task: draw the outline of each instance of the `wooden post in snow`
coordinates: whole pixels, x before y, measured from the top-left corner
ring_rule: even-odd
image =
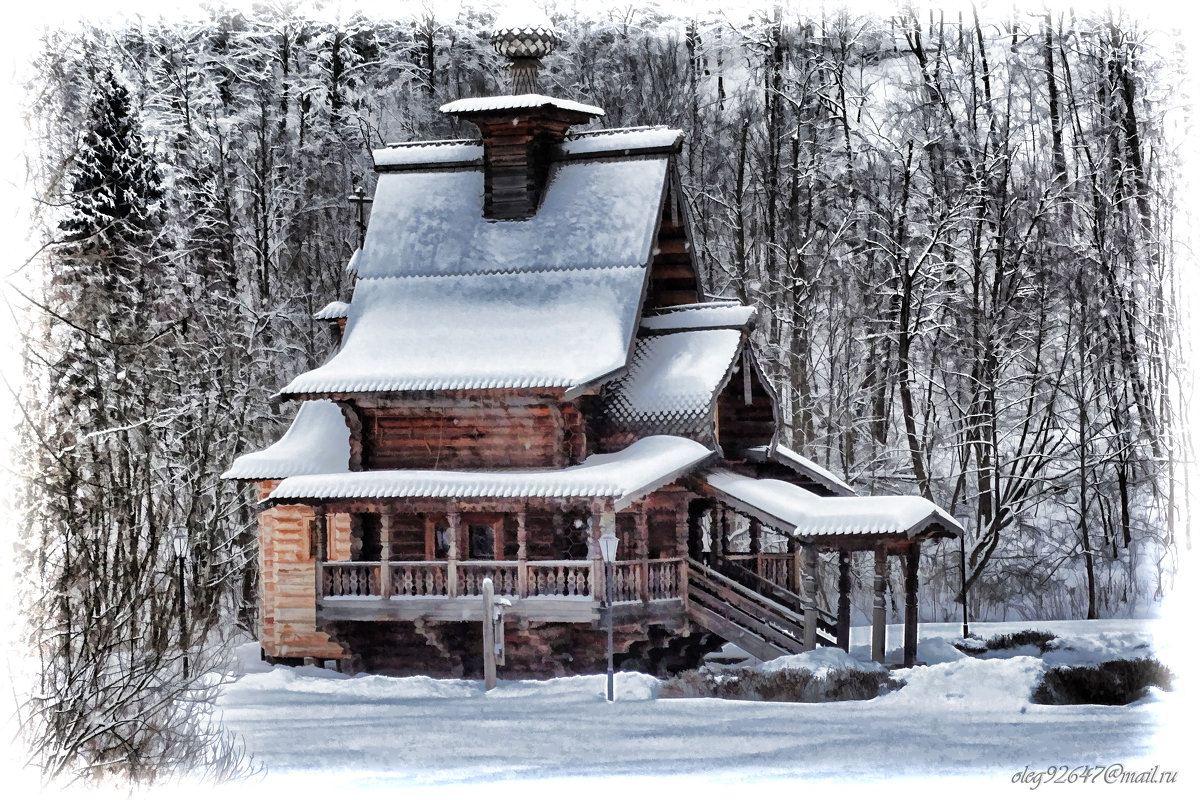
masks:
[[[914,542],[910,545],[906,559],[905,598],[904,655],[904,667],[911,667],[915,664],[917,649],[918,610],[917,603],[919,557],[920,553],[920,545]]]
[[[484,578],[482,585],[483,618],[482,622],[483,642],[483,655],[485,690],[495,688],[497,684],[496,657],[495,626],[493,618],[494,612],[494,588],[491,578]]]
[[[872,617],[872,640],[871,659],[882,664],[885,658],[886,636],[886,614],[885,595],[887,555],[885,548],[881,545],[874,550],[874,591]]]
[[[851,553],[843,548],[839,553],[838,601],[837,616],[837,646],[847,652],[849,648],[850,630],[850,579]]]

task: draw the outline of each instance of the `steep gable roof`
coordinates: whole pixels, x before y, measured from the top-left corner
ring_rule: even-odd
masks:
[[[298,376],[283,389],[283,395],[305,397],[366,392],[509,388],[570,388],[590,385],[626,367],[633,345],[671,172],[670,156],[679,149],[680,131],[652,128],[581,135],[560,144],[540,207],[530,219],[497,221],[483,217],[484,171],[480,165],[481,145],[469,140],[399,146],[375,152],[381,170],[365,242],[353,259],[357,280],[341,348],[322,366]]]

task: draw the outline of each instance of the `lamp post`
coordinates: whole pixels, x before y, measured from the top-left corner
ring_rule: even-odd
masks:
[[[605,599],[607,611],[607,699],[610,702],[614,701],[613,605],[613,567],[615,560],[618,542],[614,531],[608,530],[599,538],[598,543],[602,559],[605,566]]]
[[[184,569],[188,551],[188,535],[186,527],[182,525],[173,525],[170,531],[170,541],[176,560],[178,588],[178,603],[180,644],[183,656],[183,678],[188,680],[189,672],[189,663],[186,621],[185,596],[184,578],[185,574]]]

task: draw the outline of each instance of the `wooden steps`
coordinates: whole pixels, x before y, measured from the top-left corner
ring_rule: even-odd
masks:
[[[805,651],[803,608],[797,611],[695,561],[688,559],[688,615],[694,622],[734,644],[759,659],[768,660]],[[819,623],[816,638],[817,644],[831,646],[836,645]]]

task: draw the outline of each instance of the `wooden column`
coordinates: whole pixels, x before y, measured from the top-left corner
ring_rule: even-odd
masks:
[[[610,502],[594,508],[589,549],[592,559],[592,572],[593,600],[602,601],[607,597],[607,576],[598,543],[599,538],[606,535],[616,535],[616,515],[612,503]]]
[[[644,602],[649,601],[649,583],[648,579],[649,571],[649,545],[648,516],[645,507],[641,505],[635,513],[635,527],[636,557],[639,562],[638,579],[638,586],[639,598]]]
[[[851,553],[844,549],[839,551],[838,603],[837,614],[837,646],[847,652],[849,651],[850,635],[850,585]]]
[[[816,645],[817,605],[817,581],[818,557],[816,548],[811,545],[804,545],[803,550],[805,564],[804,577],[804,591],[803,595],[805,600],[804,619],[804,650],[814,650]]]
[[[872,615],[872,642],[871,659],[882,664],[885,658],[886,636],[886,614],[885,595],[887,556],[886,549],[882,546],[878,546],[874,552],[874,593]]]
[[[324,596],[324,574],[323,565],[326,559],[327,543],[327,518],[325,508],[321,506],[314,506],[314,516],[311,522],[311,533],[313,541],[314,571],[314,577],[315,597],[319,599]]]
[[[729,532],[729,509],[723,504],[719,504],[719,526],[717,540],[718,544],[717,549],[717,557],[716,562],[718,565],[723,562],[730,549]]]
[[[325,506],[313,506],[312,515],[312,553],[313,585],[317,592],[318,599],[325,596],[325,560],[329,545],[329,518],[325,516]]]
[[[528,596],[527,547],[526,511],[523,509],[516,514],[517,524],[517,555],[518,567],[517,582],[518,597],[523,598]]]
[[[457,564],[459,556],[458,546],[461,523],[461,514],[455,509],[448,512],[447,517],[449,540],[447,558],[447,596],[453,598],[458,596],[458,585]]]
[[[917,651],[918,617],[917,595],[920,545],[914,542],[909,547],[906,558],[905,595],[904,659],[904,667],[911,667],[915,664]]]
[[[752,517],[749,523],[749,549],[751,554],[755,556],[755,562],[754,569],[756,574],[763,578],[764,574],[762,555],[761,532],[761,525],[759,521]]]
[[[720,546],[720,511],[715,501],[709,510],[709,543],[708,566],[714,569],[717,567],[718,559],[718,553]]]
[[[687,503],[685,502],[676,508],[675,521],[675,550],[673,557],[686,558],[689,553],[689,531],[688,508]]]
[[[380,594],[381,598],[386,599],[390,598],[391,591],[390,559],[392,514],[390,507],[384,506],[380,512],[380,568],[379,572]]]
[[[788,584],[785,588],[798,595],[803,595],[803,576],[801,548],[797,540],[789,536],[787,540],[787,552],[793,556],[788,565]]]

